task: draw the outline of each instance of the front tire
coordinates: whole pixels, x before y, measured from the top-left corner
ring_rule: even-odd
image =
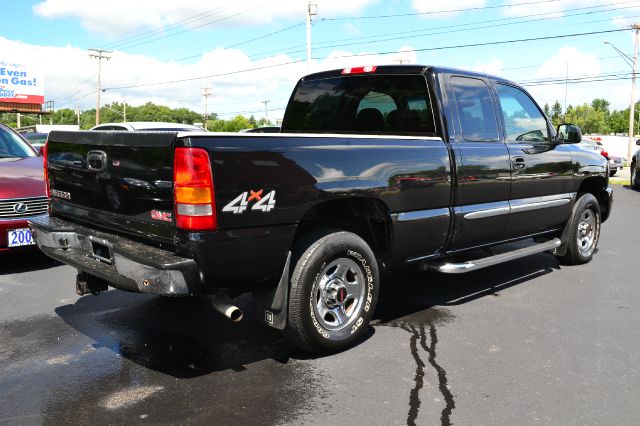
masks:
[[[591,260],[599,239],[601,223],[601,214],[599,204],[595,196],[589,193],[584,193],[576,202],[572,210],[569,220],[566,225],[568,229],[567,241],[565,243],[567,246],[566,254],[558,257],[561,263],[568,265],[575,265],[587,263]]]
[[[287,335],[292,343],[305,351],[317,353],[339,351],[356,343],[366,331],[374,312],[377,301],[380,281],[376,258],[367,243],[356,234],[343,231],[325,231],[309,236],[305,239],[308,243],[299,247],[294,270],[291,277]]]
[[[632,188],[635,189],[640,189],[640,180],[638,177],[637,168],[636,163],[632,163],[630,171],[631,175],[630,182]]]

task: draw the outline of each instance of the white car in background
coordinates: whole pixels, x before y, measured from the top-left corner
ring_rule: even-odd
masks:
[[[199,132],[206,131],[201,127],[188,124],[165,122],[128,122],[124,123],[105,123],[97,125],[89,130],[122,131],[194,131]]]
[[[610,176],[614,176],[618,170],[622,170],[625,162],[624,158],[611,155],[605,150],[601,143],[597,141],[587,137],[583,136],[581,142],[576,145],[580,146],[585,149],[590,149],[598,152],[602,155],[608,159],[609,163],[610,172],[609,173]]]

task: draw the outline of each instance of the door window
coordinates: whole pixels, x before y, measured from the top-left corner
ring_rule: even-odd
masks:
[[[454,76],[451,80],[463,137],[466,141],[477,142],[485,142],[498,141],[499,138],[496,117],[489,89],[486,83],[482,80],[474,78]]]
[[[537,143],[545,143],[549,141],[547,122],[542,113],[537,106],[525,92],[515,87],[498,83],[496,87],[505,125],[506,139],[506,143],[516,143],[520,142]]]

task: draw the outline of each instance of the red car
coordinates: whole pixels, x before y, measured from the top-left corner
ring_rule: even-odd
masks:
[[[43,167],[43,157],[39,156],[37,151],[16,132],[7,126],[0,124],[0,253],[10,252],[34,248],[35,244],[27,223],[28,219],[47,213],[48,205]]]

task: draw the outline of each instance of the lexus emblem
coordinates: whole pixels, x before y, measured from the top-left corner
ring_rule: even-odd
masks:
[[[26,204],[22,203],[18,203],[13,206],[13,208],[14,212],[18,214],[23,214],[27,212],[28,211],[28,207]]]

